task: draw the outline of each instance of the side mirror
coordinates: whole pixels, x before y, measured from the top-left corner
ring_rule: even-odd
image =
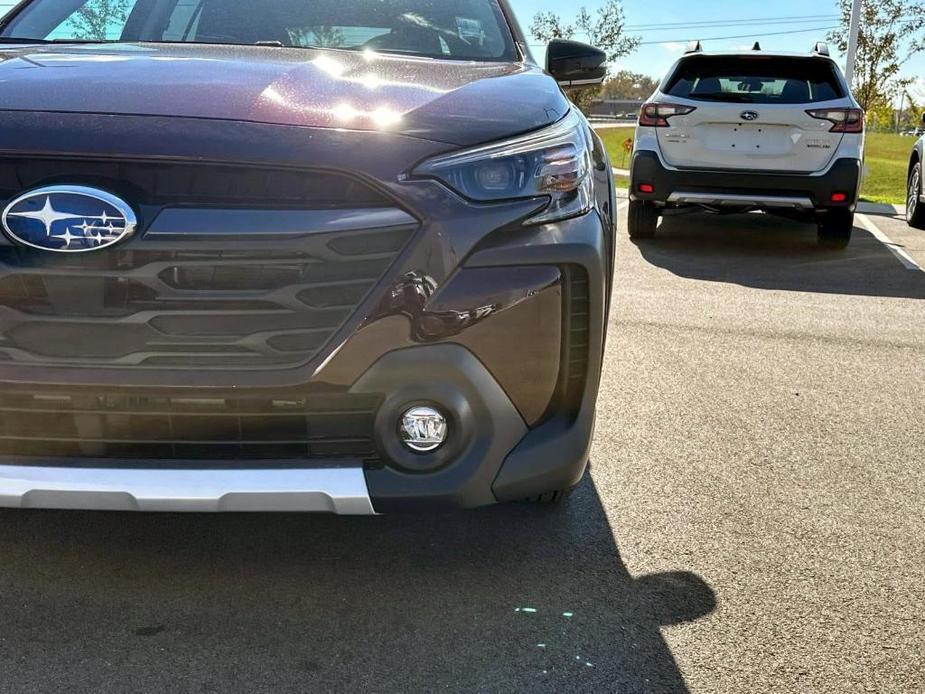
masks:
[[[550,42],[547,50],[546,69],[557,81],[563,87],[593,86],[602,84],[607,73],[607,56],[605,52],[583,43],[559,39],[555,39]]]

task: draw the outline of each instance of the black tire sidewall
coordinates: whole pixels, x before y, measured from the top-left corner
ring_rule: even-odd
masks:
[[[655,206],[639,201],[630,200],[628,212],[628,229],[630,237],[634,239],[640,239],[651,238],[655,236],[660,215],[658,210]]]
[[[923,172],[922,162],[917,162],[911,169],[907,181],[906,192],[908,193],[911,187],[913,176],[918,173],[917,193],[919,200],[915,207],[914,213],[910,215],[907,208],[906,220],[909,226],[920,229],[925,229],[925,205],[921,201],[923,182],[922,178]]]

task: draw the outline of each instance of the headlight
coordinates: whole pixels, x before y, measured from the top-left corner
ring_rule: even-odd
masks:
[[[593,203],[590,149],[584,120],[573,110],[569,115],[551,127],[513,139],[435,158],[425,162],[414,170],[413,176],[428,176],[436,178],[463,196],[472,200],[487,202],[547,196],[550,204],[540,214],[528,220],[527,224],[546,223],[583,214],[590,210]]]

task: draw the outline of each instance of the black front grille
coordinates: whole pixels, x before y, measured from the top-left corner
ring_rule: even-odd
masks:
[[[414,230],[389,228],[384,230],[310,235],[295,241],[276,242],[267,239],[262,250],[234,250],[234,239],[195,250],[180,250],[171,240],[162,239],[139,246],[132,243],[104,252],[64,256],[18,247],[0,247],[0,360],[18,363],[73,367],[168,367],[172,369],[231,368],[265,369],[305,363],[312,359],[352,314],[390,267]]]
[[[382,194],[356,178],[336,172],[295,170],[255,166],[236,166],[197,162],[121,161],[73,158],[0,156],[0,199],[9,199],[30,188],[61,183],[95,186],[121,196],[137,205],[169,206],[181,204],[208,205],[241,205],[325,208],[360,208],[384,206],[391,204]]]
[[[202,467],[209,461],[221,467],[235,460],[248,461],[261,460],[298,465],[308,461],[362,460],[371,463],[377,459],[372,436],[373,418],[382,398],[338,393],[240,398],[120,394],[109,392],[66,392],[49,389],[39,393],[0,393],[0,455],[6,456],[74,459],[66,464],[79,465],[81,458],[105,465],[105,458],[119,466],[121,460],[133,459],[133,466]]]

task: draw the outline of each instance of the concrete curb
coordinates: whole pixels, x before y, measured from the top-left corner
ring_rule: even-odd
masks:
[[[888,216],[905,217],[905,205],[895,205],[879,203],[862,202],[858,204],[857,211],[863,214],[882,216]]]

